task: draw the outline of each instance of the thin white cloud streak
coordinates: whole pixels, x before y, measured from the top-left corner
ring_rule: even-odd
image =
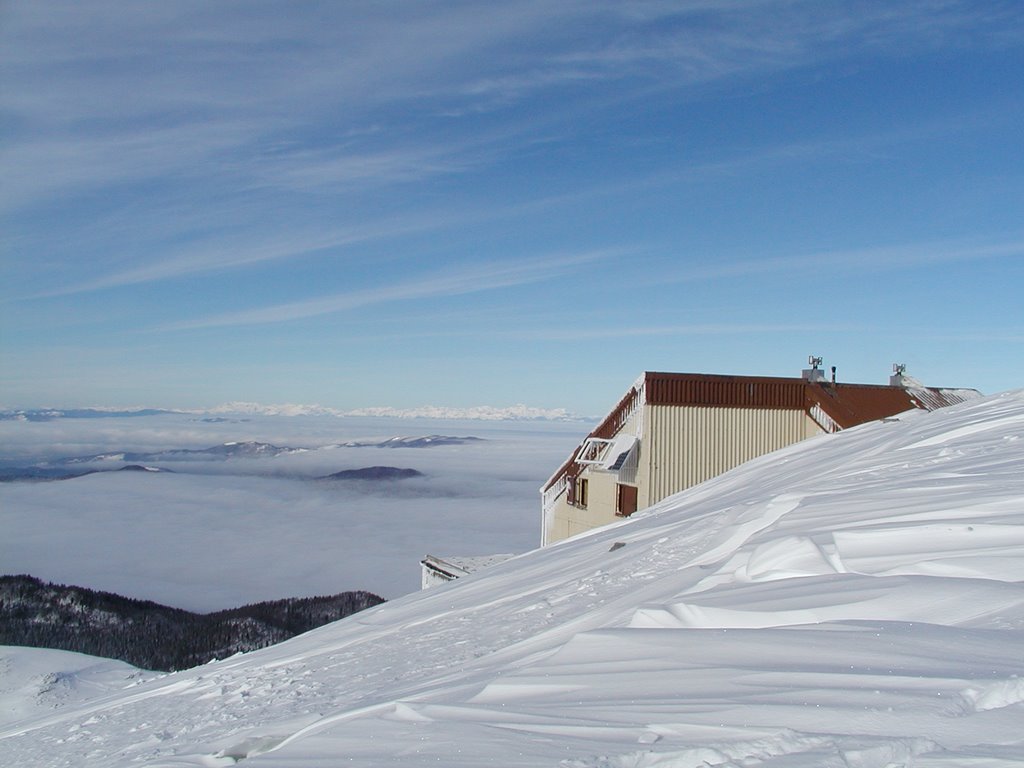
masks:
[[[936,267],[948,263],[1024,257],[1024,239],[1000,243],[985,244],[961,242],[918,243],[907,245],[893,245],[851,250],[821,251],[810,254],[769,258],[693,267],[674,275],[664,275],[659,282],[690,282],[794,272],[816,273],[842,271],[875,272],[889,271],[920,267]]]
[[[507,328],[508,323],[503,329],[469,330],[452,331],[441,329],[361,336],[363,340],[371,338],[380,342],[391,339],[430,338],[477,338],[553,342],[581,342],[619,339],[665,337],[695,337],[741,335],[753,336],[798,333],[860,333],[878,330],[872,327],[854,324],[793,323],[789,324],[743,323],[707,323],[693,324],[642,326],[628,326],[544,329]]]
[[[158,260],[84,281],[11,299],[22,301],[52,298],[243,268],[263,263],[301,258],[320,252],[476,223],[519,216],[530,211],[590,196],[584,192],[567,196],[561,195],[521,204],[495,206],[459,212],[427,210],[322,232],[310,232],[290,230],[283,234],[246,231],[238,235],[209,239],[180,251],[161,256]]]
[[[492,263],[483,267],[469,268],[463,271],[442,273],[412,281],[377,288],[217,315],[163,326],[160,330],[185,330],[232,326],[242,326],[285,322],[341,312],[378,304],[427,298],[448,297],[517,286],[551,279],[581,266],[621,253],[616,250],[607,249],[580,254],[515,262]]]
[[[989,331],[980,331],[969,333],[959,333],[935,334],[924,331],[919,331],[920,337],[938,341],[961,342],[977,342],[989,345],[994,342],[1003,342],[1019,344],[1024,343],[1024,328],[1016,331],[1005,328],[994,328]],[[1020,388],[1015,384],[1015,388]]]
[[[386,222],[323,233],[291,233],[264,238],[243,237],[216,240],[144,266],[122,271],[84,282],[34,294],[25,299],[51,298],[234,269],[266,262],[297,258],[333,248],[340,248],[370,241],[424,231],[444,225],[436,219],[424,220],[415,219],[402,222]]]
[[[417,136],[403,144],[394,139],[387,143],[378,130],[365,130],[365,136],[349,140],[341,139],[326,146],[284,147],[278,152],[264,156],[259,164],[246,171],[255,187],[292,192],[320,192],[334,194],[340,191],[364,191],[371,188],[414,183],[438,177],[463,174],[484,168],[507,156],[510,148],[523,141],[522,134],[538,128],[535,120],[531,119],[529,128],[508,124],[464,135],[444,134],[436,138]],[[380,139],[384,144],[374,143],[373,139]]]
[[[180,184],[188,197],[197,188],[303,193],[403,184],[477,171],[544,137],[539,134],[594,107],[586,98],[544,101],[544,108],[482,141],[452,121],[453,133],[429,137],[393,130],[411,117],[410,105],[438,114],[495,112],[510,104],[560,93],[585,94],[588,86],[614,84],[611,99],[634,98],[638,88],[676,89],[833,61],[867,48],[895,55],[908,47],[987,46],[997,37],[1018,39],[1024,26],[997,17],[1014,11],[952,1],[859,6],[709,0],[702,2],[460,4],[457,8],[426,4],[413,13],[375,5],[345,8],[348,25],[316,24],[301,13],[280,14],[275,4],[192,4],[166,6],[117,3],[9,3],[4,21],[31,15],[22,44],[0,30],[0,61],[5,73],[3,107],[14,118],[0,158],[5,177],[0,205],[12,209],[84,193],[101,197],[112,188],[145,182]],[[424,215],[337,229],[221,238],[153,260],[162,247],[133,243],[133,266],[30,297],[57,297],[299,258],[328,249],[440,228],[460,221],[449,213],[443,221]],[[511,217],[554,204],[720,174],[741,173],[753,166],[824,156],[852,157],[880,146],[872,139],[789,145],[728,160],[469,214],[465,220]],[[825,268],[817,254],[700,268],[678,279],[691,280]],[[327,126],[339,132],[324,143],[306,143],[302,133]],[[849,260],[822,254],[832,268],[861,269],[856,251]],[[916,125],[894,141],[906,141],[922,127]],[[295,151],[268,154],[267,147],[296,147]],[[702,17],[716,22],[693,27],[688,21]],[[58,263],[46,272],[63,273]]]
[[[764,75],[817,62],[837,59],[865,49],[894,56],[906,55],[908,49],[985,43],[993,39],[1010,43],[1020,39],[1023,33],[1012,22],[1021,16],[1011,9],[980,8],[977,4],[942,0],[908,3],[847,6],[841,3],[715,0],[683,3],[655,2],[554,4],[551,16],[537,15],[534,35],[558,21],[573,33],[565,38],[549,32],[545,39],[558,45],[543,52],[514,72],[492,72],[463,81],[455,80],[447,84],[449,91],[472,97],[487,96],[497,105],[539,91],[587,82],[639,78],[658,88],[675,88],[750,74]]]
[[[858,334],[887,333],[891,330],[883,326],[851,323],[847,324],[799,323],[786,324],[750,323],[708,323],[702,324],[591,328],[569,328],[553,330],[474,330],[452,331],[444,329],[383,334],[365,334],[360,339],[380,341],[416,338],[467,338],[506,339],[524,341],[581,342],[631,338],[732,336],[739,335],[753,337],[800,333],[819,335],[824,334]],[[981,342],[1004,341],[1010,343],[1024,343],[1024,331],[1002,328],[989,331],[936,333],[934,328],[918,329],[906,327],[901,335],[936,341],[977,341]]]
[[[413,182],[441,175],[449,175],[463,172],[478,165],[463,154],[458,145],[437,145],[389,149],[371,152],[351,151],[302,151],[281,156],[260,168],[258,175],[267,185],[306,191],[323,187],[381,185]]]
[[[158,178],[164,182],[205,176],[222,163],[223,156],[251,137],[251,126],[235,122],[217,121],[210,123],[188,123],[139,131],[122,128],[93,135],[59,135],[12,142],[0,153],[0,167],[4,168],[5,182],[0,193],[0,209],[15,210],[35,201],[55,195],[67,195],[101,186],[109,187]]]
[[[732,159],[663,171],[642,177],[601,184],[525,202],[459,213],[430,211],[326,232],[290,232],[286,235],[246,235],[207,242],[152,263],[67,286],[26,296],[22,300],[50,298],[239,268],[266,262],[298,258],[321,251],[485,221],[514,218],[528,213],[599,197],[606,197],[721,176],[730,176],[786,162],[806,162],[826,156],[853,158],[915,139],[915,135],[901,131],[844,139],[793,143],[741,154]],[[988,246],[936,243],[905,246],[890,246],[839,253],[825,253],[752,260],[689,270],[685,275],[664,278],[687,281],[830,267],[889,269],[932,261],[956,261],[1012,255],[1024,249],[1024,240]],[[396,176],[416,176],[409,159],[434,154],[409,152],[392,157],[353,159],[350,179],[374,175],[366,169],[376,164],[379,172]],[[291,170],[281,172],[301,180],[297,185],[338,183],[338,169],[328,162],[322,166],[316,153],[307,153]],[[963,128],[963,122],[939,121],[918,126],[914,133],[942,134]]]
[[[848,324],[807,324],[725,323],[708,323],[702,324],[597,328],[574,328],[546,331],[526,332],[522,334],[509,333],[518,337],[540,339],[550,341],[582,341],[621,338],[721,336],[730,335],[749,335],[754,336],[796,333],[841,333],[858,332],[870,330],[864,326]]]
[[[172,12],[150,4],[92,3],[86,13],[78,3],[15,3],[7,10],[9,26],[32,44],[21,44],[13,32],[0,48],[7,72],[4,104],[30,132],[8,139],[17,182],[5,201],[13,206],[64,194],[72,187],[97,188],[130,180],[160,177],[172,168],[198,173],[211,156],[243,155],[243,172],[259,176],[260,144],[284,130],[339,120],[342,132],[371,120],[378,109],[432,100],[429,110],[450,114],[494,108],[586,82],[619,82],[628,94],[638,85],[674,87],[801,66],[867,47],[899,53],[909,45],[931,46],[958,41],[957,32],[978,44],[1015,27],[999,20],[1000,11],[948,1],[855,8],[801,3],[519,3],[446,6],[432,3],[399,13],[382,5],[344,8],[345,24],[297,13],[277,14],[274,4],[188,4]],[[378,148],[361,168],[355,157],[337,157],[334,174],[367,178],[379,170],[382,182],[461,170],[444,151]],[[548,103],[545,111],[581,108]],[[300,173],[282,179],[288,185],[304,180]],[[152,130],[171,121],[179,128]],[[128,151],[120,157],[115,147],[128,144]],[[695,23],[711,14],[717,23]],[[110,62],[126,63],[111,74]]]

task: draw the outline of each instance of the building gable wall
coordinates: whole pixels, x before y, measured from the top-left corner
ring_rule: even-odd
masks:
[[[573,480],[578,486],[571,496],[576,503],[569,503],[570,494],[562,494],[549,515],[545,515],[542,544],[554,542],[596,527],[604,526],[619,519],[616,508],[617,495],[616,488],[619,481],[625,479],[635,481],[640,474],[627,468],[623,472],[607,471],[595,468],[581,467]],[[617,432],[641,437],[644,432],[644,415],[647,408],[636,408],[628,416],[624,416],[622,426]],[[579,480],[587,480],[587,502],[585,506],[578,504]],[[641,468],[643,452],[641,448],[640,456]]]

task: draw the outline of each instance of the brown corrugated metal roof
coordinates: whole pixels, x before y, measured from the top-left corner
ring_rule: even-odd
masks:
[[[980,393],[976,390],[970,389],[935,388],[912,386],[907,390],[923,407],[930,411],[939,408],[957,404],[978,397]]]
[[[915,408],[930,410],[962,402],[977,393],[973,390],[956,390],[921,387],[908,388],[900,386],[813,382],[800,378],[758,377],[678,373],[649,372],[645,374],[646,404],[652,405],[809,410],[817,403],[840,427],[845,428],[891,416]]]
[[[914,408],[932,410],[961,402],[979,394],[974,390],[816,382],[811,382],[801,378],[761,377],[684,373],[646,372],[644,376],[644,404],[663,406],[689,406],[802,410],[808,413],[817,405],[842,429],[892,416]],[[634,386],[589,436],[610,439],[620,430],[640,394]],[[576,461],[578,449],[552,477],[544,488],[550,488],[562,475],[578,473],[580,467]]]
[[[801,379],[774,377],[757,377],[655,372],[647,372],[645,376],[646,403],[652,405],[673,405],[799,409],[804,408],[805,398],[804,392],[806,382]]]
[[[817,404],[843,429],[888,417],[919,407],[903,387],[872,385],[817,383],[806,382],[808,400],[810,404]]]

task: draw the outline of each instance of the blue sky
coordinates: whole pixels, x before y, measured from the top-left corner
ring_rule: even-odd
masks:
[[[839,380],[883,383],[897,360],[925,383],[997,391],[1024,386],[1024,9],[1020,2],[830,2],[707,0],[671,2],[67,2],[8,0],[0,5],[0,321],[0,405],[202,407],[230,400],[313,403],[336,407],[514,404],[603,414],[643,369],[796,376],[812,352],[838,367]]]

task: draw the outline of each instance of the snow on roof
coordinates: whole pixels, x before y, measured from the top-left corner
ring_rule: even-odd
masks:
[[[486,567],[502,562],[516,556],[507,553],[482,556],[441,556],[427,555],[422,562],[447,574],[457,577],[464,576]]]
[[[71,706],[0,730],[0,764],[43,766],[215,766],[263,755],[254,765],[306,768],[334,764],[471,767],[486,765],[577,768],[804,767],[1010,768],[1024,759],[1024,391],[972,401],[930,413],[922,410],[797,444],[739,467],[622,521],[491,567],[447,588],[413,594],[266,649],[137,685],[122,695]]]
[[[442,558],[445,562],[450,563],[468,573],[471,573],[483,568],[505,561],[515,556],[515,554],[506,553],[481,556],[446,556]]]

